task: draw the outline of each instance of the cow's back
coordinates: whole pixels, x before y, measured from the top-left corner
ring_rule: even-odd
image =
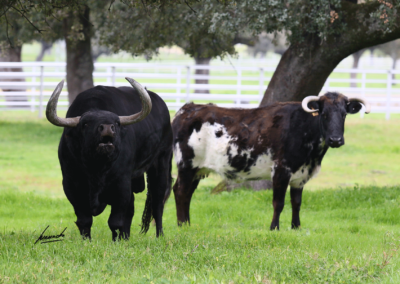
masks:
[[[205,105],[187,104],[178,111],[172,123],[172,127],[174,135],[174,147],[175,157],[178,167],[185,168],[186,167],[202,169],[217,173],[230,179],[269,179],[271,175],[271,166],[273,165],[274,147],[278,142],[281,135],[280,127],[272,127],[277,122],[273,118],[282,106],[278,105],[270,108],[242,109],[236,109],[220,108],[214,105]]]

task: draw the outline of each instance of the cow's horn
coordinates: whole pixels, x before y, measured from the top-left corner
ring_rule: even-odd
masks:
[[[363,99],[359,97],[353,97],[349,98],[350,103],[351,101],[355,101],[360,103],[364,105],[365,107],[365,113],[370,113],[371,109],[371,107],[369,103],[368,103]]]
[[[317,109],[313,110],[308,107],[308,103],[314,101],[318,101],[319,99],[319,97],[317,96],[308,96],[304,98],[302,102],[302,106],[303,110],[309,113],[317,112],[319,110]]]
[[[132,85],[132,87],[138,91],[141,100],[142,106],[142,110],[138,113],[128,116],[119,116],[121,125],[128,125],[133,124],[139,122],[145,118],[150,112],[152,108],[151,98],[150,97],[146,90],[136,81],[131,78],[126,77],[125,79]]]
[[[57,126],[64,127],[76,127],[79,122],[80,118],[78,115],[78,117],[70,118],[61,118],[57,116],[57,105],[60,93],[61,93],[64,84],[64,80],[62,80],[57,86],[54,91],[49,100],[47,104],[46,111],[46,116],[49,122]]]

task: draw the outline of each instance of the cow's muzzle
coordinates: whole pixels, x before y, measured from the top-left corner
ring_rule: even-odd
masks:
[[[339,137],[330,136],[332,137],[329,137],[328,142],[328,146],[333,148],[337,148],[343,145],[344,145],[344,138],[342,137],[337,136]]]

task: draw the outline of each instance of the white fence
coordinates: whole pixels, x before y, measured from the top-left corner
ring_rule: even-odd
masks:
[[[110,63],[96,63],[93,75],[96,85],[129,86],[123,77],[131,77],[137,80],[148,89],[157,93],[165,100],[170,109],[178,109],[185,103],[191,101],[202,103],[212,102],[225,107],[236,107],[249,108],[256,107],[260,102],[271,78],[275,68],[268,68],[233,66],[201,66],[152,64]],[[9,63],[0,61],[0,89],[4,91],[0,92],[0,110],[15,110],[22,109],[34,111],[39,111],[39,117],[43,114],[47,101],[58,82],[65,78],[65,63],[36,62]],[[400,81],[394,78],[400,71],[393,70],[343,69],[336,69],[327,80],[321,92],[332,91],[337,91],[349,96],[354,95],[361,95],[372,104],[372,112],[385,113],[388,120],[391,113],[400,113]],[[60,97],[59,108],[66,110],[68,105],[66,83]],[[195,70],[209,69],[209,75],[195,74]],[[208,84],[196,84],[194,80],[209,80]],[[350,73],[356,73],[356,79],[350,79]],[[21,68],[20,72],[15,72],[16,68]]]

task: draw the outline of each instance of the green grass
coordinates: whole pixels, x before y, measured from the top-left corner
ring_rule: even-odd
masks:
[[[192,200],[191,213],[192,226],[180,228],[176,227],[176,213],[173,194],[166,207],[163,219],[165,236],[159,239],[155,239],[155,230],[153,226],[147,235],[140,235],[140,222],[145,200],[145,193],[136,195],[135,211],[130,241],[112,242],[107,222],[110,208],[94,220],[91,242],[81,240],[74,222],[76,218],[72,207],[64,195],[61,184],[62,179],[57,156],[57,148],[62,129],[51,125],[43,119],[36,119],[37,113],[18,111],[14,112],[0,112],[0,283],[62,283],[71,282],[94,283],[322,283],[400,283],[400,259],[398,252],[400,241],[400,190],[398,177],[400,152],[398,140],[400,116],[395,114],[389,122],[381,115],[369,115],[362,119],[357,115],[347,117],[345,135],[346,145],[338,149],[330,149],[323,162],[320,175],[305,187],[301,214],[302,230],[290,230],[291,210],[289,195],[281,219],[281,232],[270,232],[269,227],[272,217],[272,191],[254,192],[245,189],[213,196],[209,192],[220,180],[216,175],[202,181]],[[57,234],[67,227],[63,242],[33,245],[40,234],[49,224],[48,234]],[[172,172],[176,176],[176,166]]]
[[[281,219],[281,232],[271,232],[268,228],[272,214],[271,202],[272,196],[270,191],[256,192],[240,190],[215,196],[210,195],[210,187],[202,187],[194,196],[192,211],[192,226],[179,228],[175,224],[175,212],[173,199],[167,203],[164,219],[165,237],[155,239],[155,229],[151,228],[147,235],[139,235],[139,222],[144,202],[144,194],[139,194],[130,240],[113,243],[107,224],[108,210],[95,219],[93,227],[93,242],[82,241],[74,224],[75,218],[71,205],[66,199],[54,199],[34,194],[8,190],[0,191],[1,206],[0,259],[0,283],[62,283],[71,282],[94,283],[310,283],[398,283],[400,279],[399,237],[400,187],[377,188],[372,187],[338,190],[328,190],[304,193],[301,230],[290,230],[290,203],[288,198]],[[47,225],[51,225],[48,234],[57,234],[67,227],[65,240],[57,243],[33,244]]]

